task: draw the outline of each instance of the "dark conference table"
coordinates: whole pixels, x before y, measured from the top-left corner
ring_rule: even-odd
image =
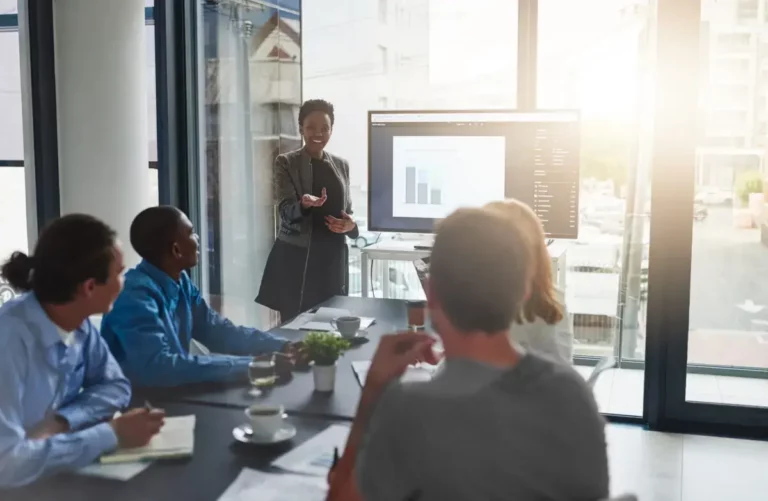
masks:
[[[295,372],[293,380],[258,397],[247,395],[251,385],[198,385],[150,391],[140,389],[134,390],[134,402],[140,406],[147,398],[156,406],[164,408],[169,416],[196,415],[194,456],[187,459],[155,462],[128,482],[69,474],[63,474],[21,489],[0,492],[0,501],[73,501],[90,500],[111,501],[162,500],[177,499],[181,501],[216,501],[245,467],[269,471],[271,462],[334,423],[350,421],[354,416],[361,392],[360,386],[351,367],[351,361],[371,359],[381,335],[403,329],[407,324],[405,303],[398,300],[336,297],[321,305],[347,309],[354,315],[374,317],[377,321],[367,330],[369,342],[349,350],[339,361],[334,392],[326,395],[315,394],[312,372]],[[257,446],[237,443],[232,436],[232,428],[247,421],[243,409],[256,402],[281,403],[290,415],[289,421],[296,426],[298,433],[291,441],[273,446]],[[276,328],[273,332],[295,341],[302,339],[306,332]]]
[[[147,501],[160,500],[197,501],[216,501],[245,467],[269,472],[272,461],[331,425],[334,421],[326,419],[290,417],[289,421],[298,429],[297,436],[290,441],[272,446],[259,446],[237,443],[232,436],[232,428],[247,421],[242,410],[218,408],[209,406],[179,403],[171,403],[164,406],[169,416],[196,415],[194,454],[191,458],[156,462],[127,482],[72,474],[63,474],[20,489],[5,491],[0,490],[0,498],[4,501],[83,501],[87,500],[110,501]]]
[[[381,335],[404,329],[407,325],[405,301],[400,300],[345,297],[336,297],[326,302],[322,306],[347,309],[354,315],[376,318],[375,323],[367,329],[369,341],[346,352],[338,362],[335,391],[329,394],[315,393],[312,371],[295,371],[291,381],[268,390],[261,397],[254,397],[248,394],[251,387],[248,383],[234,385],[216,384],[191,385],[174,388],[171,394],[167,391],[136,389],[136,394],[153,402],[167,399],[190,403],[229,407],[241,409],[258,402],[284,405],[287,412],[297,415],[346,420],[350,420],[354,417],[361,393],[361,388],[350,365],[352,361],[371,360]],[[307,332],[277,328],[272,331],[292,341],[301,340]]]

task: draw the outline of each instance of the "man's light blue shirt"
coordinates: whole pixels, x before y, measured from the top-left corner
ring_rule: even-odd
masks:
[[[48,317],[34,294],[29,293],[0,306],[0,487],[12,487],[28,484],[45,475],[86,466],[103,454],[117,447],[117,439],[112,428],[106,421],[129,404],[131,392],[129,384],[95,327],[87,319],[75,332],[70,346],[65,345],[57,327]],[[72,431],[43,439],[29,439],[27,433],[55,414],[67,420]]]
[[[247,368],[253,355],[283,350],[288,340],[251,328],[236,326],[210,308],[185,272],[177,283],[165,272],[143,260],[137,267],[126,273],[124,289],[115,303],[111,312],[104,317],[101,328],[102,335],[127,376],[133,384],[141,386],[174,386],[191,383],[247,380]],[[190,355],[189,350],[191,339],[197,340],[214,353],[226,353],[231,355]]]

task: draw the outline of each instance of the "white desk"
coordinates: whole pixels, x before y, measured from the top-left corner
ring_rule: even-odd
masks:
[[[370,290],[370,272],[371,260],[394,261],[406,261],[410,262],[430,256],[431,250],[415,249],[413,245],[418,245],[419,241],[406,241],[386,240],[360,250],[361,256],[361,297],[368,297]],[[566,282],[566,252],[571,242],[565,240],[555,240],[548,248],[551,260],[554,285],[565,292]],[[389,279],[385,276],[383,282],[383,294],[385,298],[389,297],[388,292]]]

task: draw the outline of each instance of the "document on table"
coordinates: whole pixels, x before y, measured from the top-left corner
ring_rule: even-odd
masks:
[[[346,445],[350,430],[349,426],[339,425],[332,425],[299,446],[282,456],[271,464],[274,466],[291,472],[312,475],[316,475],[325,479],[332,465],[334,449],[337,448],[340,455]]]
[[[219,501],[325,501],[327,493],[327,482],[325,477],[317,477],[293,474],[277,474],[265,473],[245,468],[219,499]]]
[[[105,464],[95,463],[75,471],[78,475],[91,476],[124,481],[130,480],[150,466],[151,462],[131,462],[129,463]]]
[[[420,364],[417,366],[412,366],[408,367],[402,376],[400,381],[407,382],[419,382],[431,380],[439,366],[434,366],[426,364]],[[361,387],[365,385],[367,375],[371,362],[369,361],[352,361],[352,368]]]
[[[282,328],[297,330],[324,331],[329,332],[335,330],[331,323],[331,321],[339,317],[352,315],[349,310],[336,308],[321,307],[314,313],[309,312],[301,314],[292,321],[282,327]],[[366,329],[374,323],[375,319],[371,317],[361,317],[361,322],[360,329]]]
[[[154,437],[147,446],[138,448],[120,449],[111,454],[102,456],[101,463],[105,464],[122,463],[129,463],[154,459],[184,457],[193,455],[194,439],[195,415],[166,418],[165,423],[159,434]]]

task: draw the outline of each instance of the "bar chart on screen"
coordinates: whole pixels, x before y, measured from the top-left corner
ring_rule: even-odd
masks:
[[[393,140],[393,217],[443,218],[458,207],[467,206],[479,206],[489,201],[504,198],[505,152],[505,141],[503,137],[489,136],[395,136]],[[472,190],[467,190],[467,180],[472,177]]]

